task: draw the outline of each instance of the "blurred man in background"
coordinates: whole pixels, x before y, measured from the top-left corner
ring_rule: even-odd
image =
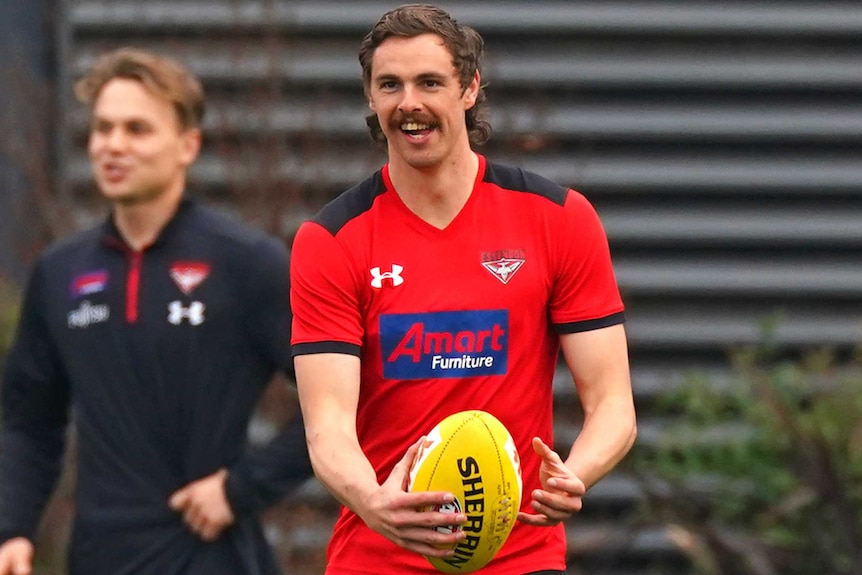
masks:
[[[39,258],[29,279],[17,332],[3,378],[0,441],[0,575],[25,575],[32,569],[34,532],[59,473],[70,414],[78,432],[78,473],[75,520],[69,552],[69,570],[72,575],[280,573],[259,525],[258,512],[310,476],[301,419],[295,417],[270,444],[255,452],[246,446],[247,426],[262,391],[278,371],[292,372],[289,354],[288,255],[283,243],[199,204],[185,193],[187,170],[199,155],[204,104],[201,83],[176,61],[150,53],[122,48],[101,58],[76,86],[77,98],[92,108],[88,151],[98,189],[112,207],[105,223],[55,244]]]

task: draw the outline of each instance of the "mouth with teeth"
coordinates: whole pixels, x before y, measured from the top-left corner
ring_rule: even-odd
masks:
[[[125,178],[128,171],[124,166],[114,163],[107,163],[102,166],[102,173],[105,180],[112,183],[116,183],[123,180]]]
[[[399,125],[400,130],[407,135],[414,138],[420,138],[429,134],[435,127],[434,125],[428,122],[406,121]]]

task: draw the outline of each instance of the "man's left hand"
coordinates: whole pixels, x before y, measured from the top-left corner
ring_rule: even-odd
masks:
[[[235,520],[233,512],[226,498],[225,485],[228,473],[224,468],[219,471],[189,484],[174,493],[169,500],[170,508],[183,514],[183,519],[189,529],[203,540],[209,542],[216,540],[226,528],[233,524]]]
[[[539,438],[535,437],[532,443],[533,450],[542,460],[540,467],[540,481],[542,488],[533,490],[531,494],[532,499],[531,506],[536,513],[529,513],[519,512],[517,519],[523,523],[535,526],[552,526],[566,520],[582,508],[582,498],[586,490],[584,483],[567,467],[558,454],[554,451]]]

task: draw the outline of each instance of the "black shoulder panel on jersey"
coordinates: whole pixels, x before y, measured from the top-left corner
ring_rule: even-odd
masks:
[[[519,168],[488,162],[486,166],[484,181],[499,186],[504,189],[532,193],[546,198],[561,206],[564,205],[568,189],[548,179],[531,172],[525,171]]]
[[[328,203],[312,220],[329,231],[333,236],[337,234],[343,226],[353,219],[370,210],[376,197],[385,192],[385,186],[381,170],[377,172],[367,179],[344,192]]]

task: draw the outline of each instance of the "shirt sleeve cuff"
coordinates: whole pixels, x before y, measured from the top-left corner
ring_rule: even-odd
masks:
[[[256,494],[255,487],[245,466],[240,463],[229,469],[225,485],[226,498],[235,516],[240,517],[258,512],[262,506]]]

